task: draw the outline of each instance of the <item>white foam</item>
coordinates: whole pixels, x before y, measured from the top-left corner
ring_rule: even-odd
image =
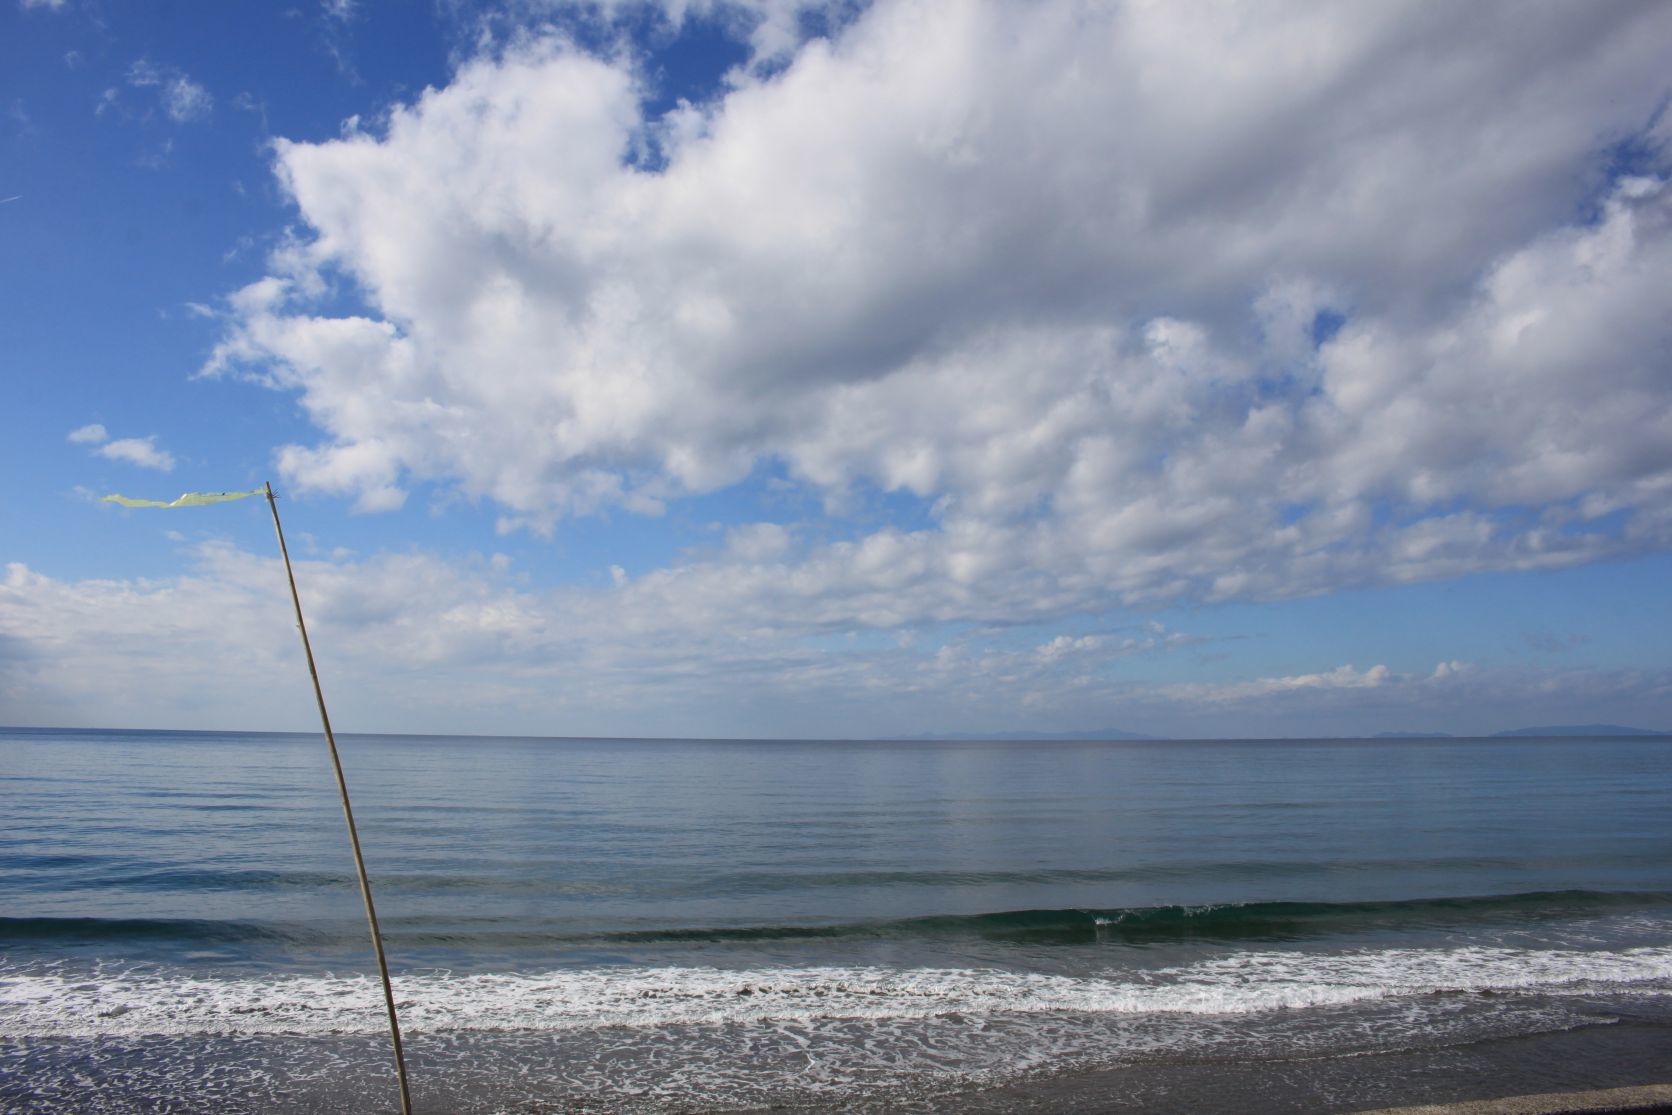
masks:
[[[454,974],[439,971],[402,974],[395,980],[403,1027],[414,1033],[661,1027],[684,1024],[792,1023],[834,1019],[881,1020],[963,1015],[987,1017],[1048,1012],[1093,1015],[1221,1015],[1359,1003],[1447,991],[1537,991],[1555,993],[1626,987],[1662,991],[1672,987],[1672,946],[1601,952],[1472,947],[1455,949],[1388,949],[1329,954],[1283,951],[1243,952],[1170,969],[1076,977],[982,969],[786,968],[731,970],[701,967],[614,967],[536,972]],[[380,994],[370,977],[310,976],[214,978],[148,968],[82,971],[45,966],[0,968],[0,1037],[378,1033],[385,1024]]]

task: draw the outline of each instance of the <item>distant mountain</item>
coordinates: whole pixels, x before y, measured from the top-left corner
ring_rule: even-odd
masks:
[[[1668,736],[1670,732],[1608,724],[1591,724],[1587,725],[1543,726],[1521,728],[1493,733],[1493,738],[1504,737],[1607,737],[1630,736]]]
[[[947,733],[934,733],[881,737],[890,741],[1099,741],[1107,740],[1128,741],[1162,740],[1167,737],[1110,729],[1068,732],[1012,731],[984,733],[963,732]]]
[[[878,737],[880,741],[926,742],[947,741],[1165,741],[1170,737],[1112,729],[1086,731],[1056,732],[1014,730],[984,733],[970,732],[927,733]],[[1496,732],[1489,738],[1534,737],[1610,737],[1625,736],[1648,737],[1672,736],[1672,732],[1605,724],[1588,725],[1536,726]],[[1406,730],[1380,732],[1370,738],[1385,740],[1459,738],[1450,733]]]

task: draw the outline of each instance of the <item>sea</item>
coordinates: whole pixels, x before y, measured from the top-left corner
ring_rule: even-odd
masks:
[[[1326,1112],[1672,1079],[1672,739],[1231,740],[1192,742],[924,742],[657,740],[342,735],[339,739],[387,948],[418,1112],[973,1111]],[[319,734],[0,729],[0,1109],[9,1112],[354,1112],[398,1109],[385,1011],[327,752]]]

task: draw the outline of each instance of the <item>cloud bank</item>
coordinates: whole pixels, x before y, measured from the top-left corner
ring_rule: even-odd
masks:
[[[1118,728],[1182,737],[1354,735],[1394,727],[1485,733],[1522,724],[1615,719],[1661,727],[1672,690],[1672,671],[1472,666],[1449,660],[1415,672],[1341,664],[1305,674],[1184,683],[1144,680],[1173,657],[1212,648],[1203,638],[1153,622],[1088,635],[997,639],[991,631],[972,631],[917,646],[908,639],[879,644],[855,632],[832,633],[797,616],[753,615],[717,624],[699,600],[680,602],[630,583],[603,590],[528,588],[502,558],[460,565],[422,554],[300,558],[297,569],[334,722],[339,730],[577,735],[868,737],[915,731]],[[309,731],[314,708],[278,559],[207,541],[188,549],[189,572],[162,580],[60,580],[13,562],[0,579],[0,705],[37,723],[219,728],[261,726]]]

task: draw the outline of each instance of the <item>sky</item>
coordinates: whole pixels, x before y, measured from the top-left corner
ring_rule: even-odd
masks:
[[[1090,0],[436,0],[432,3],[0,0],[0,707],[0,724],[306,731],[315,714],[265,500],[171,510],[126,510],[99,500],[275,486],[335,727],[346,732],[812,738],[1113,729],[1175,738],[1358,735],[1606,722],[1672,730],[1672,4],[1656,2],[1101,3]]]

